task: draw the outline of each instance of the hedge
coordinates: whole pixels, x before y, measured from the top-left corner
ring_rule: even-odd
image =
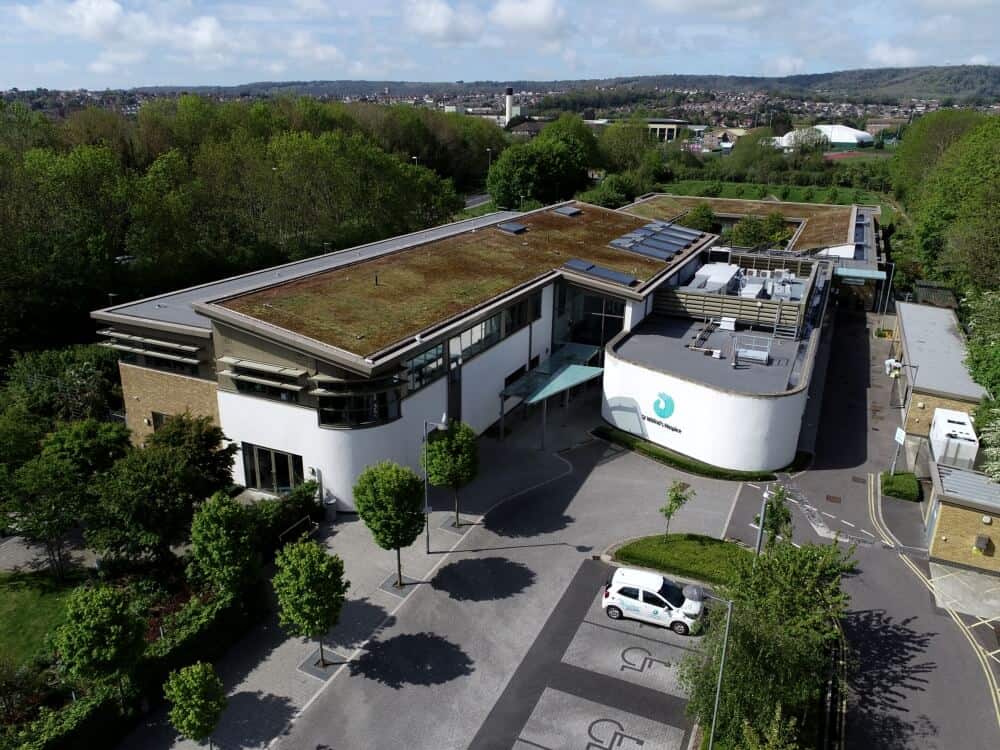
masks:
[[[776,475],[771,472],[752,472],[732,470],[714,466],[675,452],[609,425],[599,425],[592,432],[595,436],[629,449],[665,464],[695,475],[717,479],[739,481],[776,481]],[[802,454],[796,456],[795,462],[786,470],[794,470],[808,463],[808,455]]]
[[[902,472],[894,474],[887,472],[882,472],[881,477],[882,493],[897,498],[914,502],[920,501],[921,496],[921,485],[913,473]]]
[[[671,534],[666,538],[662,533],[632,541],[619,548],[614,555],[616,560],[714,584],[725,584],[731,580],[735,562],[739,557],[752,553],[733,542],[726,542],[716,538],[695,534]]]

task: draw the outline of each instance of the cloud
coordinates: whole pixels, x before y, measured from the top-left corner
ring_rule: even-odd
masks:
[[[294,33],[288,43],[288,55],[297,60],[314,63],[337,63],[342,61],[344,57],[340,50],[333,45],[320,42],[309,32],[301,31]]]
[[[439,42],[463,42],[475,39],[483,30],[483,20],[481,14],[470,6],[461,6],[454,8],[445,0],[414,0],[405,4],[404,19],[408,28],[423,37]]]
[[[765,70],[769,75],[778,76],[786,76],[802,72],[805,68],[805,61],[802,57],[783,55],[765,60]]]
[[[566,12],[556,0],[499,0],[489,13],[490,21],[510,31],[543,35],[562,35],[566,29]]]
[[[108,74],[113,72],[123,66],[135,65],[145,60],[146,56],[143,52],[136,50],[105,50],[98,54],[97,58],[88,65],[88,70],[95,73],[102,74]]]
[[[682,13],[686,15],[706,15],[719,17],[730,21],[755,19],[770,15],[775,9],[776,3],[769,0],[744,1],[738,0],[702,0],[694,4],[686,0],[646,0],[646,4],[654,9],[671,13]]]
[[[917,61],[918,57],[916,50],[905,46],[895,46],[886,41],[879,41],[869,50],[868,60],[876,65],[888,67],[905,67],[914,65]]]
[[[968,64],[973,65],[990,65],[990,59],[987,55],[983,54],[977,54],[972,56],[968,60]]]

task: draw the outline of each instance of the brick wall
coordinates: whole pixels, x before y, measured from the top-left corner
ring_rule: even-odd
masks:
[[[216,382],[183,375],[159,371],[119,362],[119,369],[126,412],[126,424],[131,431],[133,443],[142,444],[153,431],[151,413],[156,412],[166,415],[175,415],[187,411],[194,415],[211,417],[217,425],[219,421]]]
[[[991,525],[982,524],[983,512],[942,502],[940,508],[930,552],[931,557],[944,561],[977,568],[1000,575],[1000,557],[997,547],[1000,542],[1000,517],[994,516]],[[975,539],[978,534],[984,534],[991,538],[992,544],[986,554],[980,554],[973,551]],[[946,542],[941,537],[948,537]]]

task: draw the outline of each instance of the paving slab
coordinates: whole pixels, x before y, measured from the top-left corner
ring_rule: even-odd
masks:
[[[680,750],[686,733],[681,729],[660,723],[558,690],[546,688],[521,733],[515,746],[519,750],[541,749],[548,750],[578,750],[583,747],[589,750],[632,750],[638,748],[645,750]]]

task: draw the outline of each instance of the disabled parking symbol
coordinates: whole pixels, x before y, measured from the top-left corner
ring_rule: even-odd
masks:
[[[622,650],[620,671],[624,671],[628,670],[642,673],[656,664],[669,667],[670,663],[666,661],[654,658],[650,652],[644,648],[634,646]]]
[[[592,722],[588,729],[588,735],[592,741],[587,744],[585,750],[627,750],[644,746],[644,740],[627,734],[622,724],[614,719],[599,719]]]

